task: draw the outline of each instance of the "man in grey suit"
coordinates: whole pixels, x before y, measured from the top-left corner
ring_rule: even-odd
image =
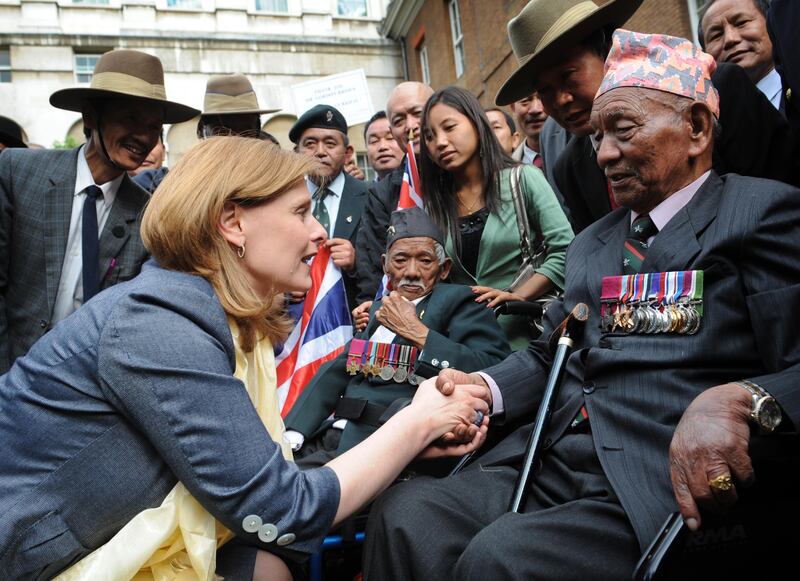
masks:
[[[621,207],[579,233],[567,252],[565,298],[547,311],[545,338],[577,303],[587,303],[591,312],[582,337],[576,339],[543,442],[543,452],[520,514],[507,512],[532,424],[521,427],[456,476],[438,481],[420,478],[394,487],[375,504],[367,530],[365,579],[629,579],[641,552],[677,505],[670,481],[669,446],[682,413],[699,394],[712,394],[714,410],[751,409],[752,423],[764,429],[800,421],[800,338],[787,315],[800,300],[800,240],[791,234],[800,224],[800,191],[783,183],[731,174],[721,177],[712,170],[713,135],[720,102],[710,79],[715,61],[684,39],[617,30],[590,120],[599,144],[597,156]],[[553,358],[546,341],[539,341],[483,372],[470,374],[445,369],[437,381],[444,391],[454,384],[484,384],[494,423],[509,424],[534,417]],[[714,496],[741,473],[716,464],[707,471],[704,496]],[[754,392],[778,402],[771,423],[759,415]],[[719,429],[723,414],[705,414],[708,429]]]
[[[131,181],[126,173],[138,167],[158,141],[163,122],[173,123],[188,120],[198,111],[166,100],[162,67],[158,58],[133,50],[117,50],[105,53],[97,63],[90,88],[60,89],[49,98],[54,107],[82,113],[88,139],[87,144],[71,151],[9,150],[0,159],[0,373],[6,373],[16,359],[25,354],[35,341],[101,289],[136,276],[147,254],[139,238],[139,216],[149,196]]]
[[[354,156],[354,149],[347,136],[348,127],[344,116],[332,106],[322,104],[314,107],[302,115],[290,130],[289,139],[298,145],[298,152],[315,157],[321,164],[322,168],[319,175],[307,177],[307,186],[314,200],[313,213],[327,231],[329,239],[324,243],[330,249],[332,261],[343,271],[349,307],[352,311],[356,306],[357,285],[356,280],[356,242],[361,219],[367,199],[368,186],[361,180],[354,178],[345,171],[345,163]]]

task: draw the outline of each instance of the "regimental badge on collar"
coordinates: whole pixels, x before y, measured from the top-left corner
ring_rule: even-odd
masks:
[[[601,304],[601,327],[604,332],[612,332],[646,334],[669,333],[693,335],[699,331],[703,314],[703,270],[693,270],[604,277],[602,281]]]

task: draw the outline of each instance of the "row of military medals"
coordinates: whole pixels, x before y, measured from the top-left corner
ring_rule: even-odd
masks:
[[[385,381],[393,380],[397,383],[407,382],[415,386],[420,382],[420,378],[412,372],[417,358],[418,351],[416,347],[404,345],[367,341],[363,339],[352,339],[348,355],[346,369],[351,376],[355,376],[360,372],[366,377],[375,377],[379,376]]]
[[[703,270],[653,273],[607,277],[603,277],[601,303],[601,326],[604,332],[615,332],[645,334],[655,334],[672,333],[692,335],[700,330],[703,312]]]

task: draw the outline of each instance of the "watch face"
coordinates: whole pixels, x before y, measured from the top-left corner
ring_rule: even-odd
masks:
[[[757,404],[756,414],[757,420],[762,429],[768,432],[775,430],[781,422],[782,418],[782,413],[779,406],[773,397],[769,396],[761,399]]]

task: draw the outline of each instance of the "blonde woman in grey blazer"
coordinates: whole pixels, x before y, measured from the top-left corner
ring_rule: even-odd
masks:
[[[391,483],[401,469],[424,449],[429,455],[465,453],[482,442],[487,428],[471,426],[479,411],[488,413],[488,405],[466,389],[446,398],[430,382],[420,388],[415,399],[366,441],[322,468],[302,472],[285,460],[255,410],[243,383],[234,377],[236,349],[228,321],[235,318],[239,331],[239,347],[247,353],[261,336],[277,342],[288,334],[283,317],[282,292],[307,290],[311,283],[308,261],[324,238],[323,229],[313,218],[303,176],[315,170],[316,162],[252,138],[222,137],[205,140],[184,156],[155,193],[142,220],[142,239],[154,258],[134,280],[103,291],[46,335],[0,379],[0,570],[2,579],[50,579],[108,541],[139,512],[159,505],[179,481],[206,510],[238,537],[217,554],[217,572],[228,580],[251,579],[257,570],[271,579],[289,579],[289,563],[318,550],[330,526],[351,514]],[[466,426],[470,441],[436,453],[428,445],[459,425]]]

